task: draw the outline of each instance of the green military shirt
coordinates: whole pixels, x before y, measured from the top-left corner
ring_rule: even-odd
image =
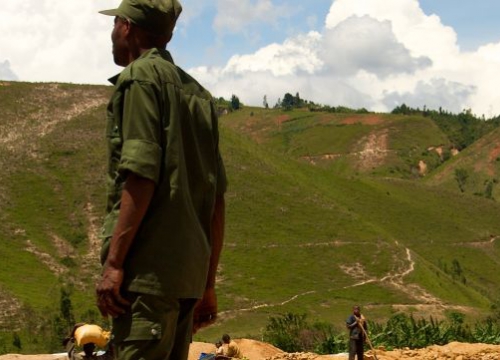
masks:
[[[219,153],[217,116],[211,95],[198,83],[181,69],[175,66],[167,50],[151,49],[129,65],[117,76],[109,80],[115,84],[115,90],[108,105],[107,128],[108,155],[107,194],[107,215],[103,228],[102,263],[106,259],[109,248],[109,242],[118,218],[122,190],[128,171],[155,182],[156,188],[152,200],[124,263],[124,287],[129,291],[180,298],[201,298],[205,286],[211,250],[210,228],[216,195],[224,193],[226,185],[224,166]]]

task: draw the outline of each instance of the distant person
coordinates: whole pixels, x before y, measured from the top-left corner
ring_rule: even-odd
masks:
[[[118,8],[100,12],[113,17],[114,24],[111,34],[113,60],[124,70],[110,80],[115,87],[107,108],[107,213],[102,230],[101,275],[96,288],[98,308],[103,316],[112,318],[112,340],[117,359],[186,360],[193,332],[216,321],[217,301],[215,291],[215,277],[223,240],[224,222],[224,195],[226,184],[224,167],[219,151],[218,118],[212,95],[194,79],[175,64],[166,48],[182,9],[178,0],[122,0]]]
[[[365,317],[361,314],[359,306],[353,306],[353,312],[346,321],[346,325],[349,330],[349,360],[354,360],[357,354],[357,360],[364,360],[364,342],[366,341],[366,337],[367,325]]]
[[[241,352],[238,346],[234,340],[231,340],[230,336],[228,334],[224,334],[222,337],[223,342],[226,347],[224,355],[219,355],[215,358],[218,360],[231,359],[233,358],[238,359],[242,359],[243,357]]]
[[[222,341],[221,342],[220,340],[215,343],[216,350],[215,354],[218,355],[224,355],[224,349]]]

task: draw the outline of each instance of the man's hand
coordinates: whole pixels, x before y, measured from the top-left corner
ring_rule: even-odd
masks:
[[[121,296],[120,291],[121,285],[123,281],[123,269],[119,269],[106,265],[104,268],[102,276],[96,288],[97,300],[97,305],[103,317],[111,316],[116,317],[124,313],[131,304]]]
[[[122,193],[119,217],[112,236],[110,240],[109,251],[103,268],[103,272],[100,281],[96,287],[97,297],[97,305],[102,315],[105,317],[109,315],[115,317],[127,311],[130,303],[121,296],[120,291],[124,276],[123,264],[139,227],[147,210],[155,189],[155,183],[151,180],[139,176],[131,172],[127,176]]]
[[[365,320],[363,317],[356,317],[355,315],[356,323],[360,326],[364,326]]]
[[[193,321],[193,332],[194,334],[200,329],[208,326],[212,324],[216,321],[217,317],[217,299],[214,287],[205,290],[203,298],[196,304],[194,312]]]

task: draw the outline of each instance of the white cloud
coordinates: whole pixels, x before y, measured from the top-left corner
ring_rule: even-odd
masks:
[[[245,75],[250,72],[269,71],[275,76],[283,76],[303,73],[312,74],[322,68],[323,63],[318,56],[318,47],[321,42],[321,35],[316,32],[311,32],[306,35],[300,35],[295,38],[288,39],[282,44],[271,44],[257,51],[255,54],[242,56],[236,55],[231,58],[222,72],[225,73],[239,75]]]
[[[99,10],[115,7],[120,1],[92,0],[74,0],[70,1],[56,0],[24,0],[22,1],[6,1],[2,3],[2,10],[0,14],[0,56],[10,59],[12,71],[18,75],[21,80],[36,81],[54,81],[84,83],[103,83],[111,76],[119,70],[113,63],[111,52],[111,42],[110,35],[112,28],[113,18],[97,14]]]
[[[367,15],[360,17],[354,15],[347,18],[334,27],[326,29],[323,40],[321,55],[332,71],[340,76],[345,76],[354,74],[361,70],[365,70],[381,77],[386,77],[392,74],[403,73],[414,73],[417,69],[430,66],[433,62],[427,57],[412,57],[410,52],[402,43],[398,42],[391,28],[391,23],[387,20],[379,21]]]
[[[462,111],[470,96],[475,93],[477,89],[473,86],[468,86],[441,78],[439,79],[431,79],[429,82],[419,81],[416,85],[413,91],[401,92],[391,92],[386,94],[383,101],[390,110],[404,103],[409,106],[414,108],[418,107],[422,108],[425,106],[430,109],[438,109],[441,107],[450,111],[457,113]]]
[[[438,16],[434,15],[428,16],[421,9],[417,0],[335,0],[326,19],[326,28],[334,28],[349,17],[355,15],[360,17],[366,15],[381,22],[388,21],[396,39],[410,50],[413,56],[427,56],[435,63],[439,64],[444,55],[458,54],[458,50],[456,34],[453,29],[442,24]]]
[[[420,8],[417,0],[333,0],[322,31],[295,35],[280,43],[269,44],[252,53],[234,55],[224,65],[217,67],[202,66],[191,70],[215,95],[229,97],[234,92],[246,104],[262,105],[262,96],[267,95],[271,104],[288,92],[299,92],[302,97],[322,104],[364,107],[377,111],[390,111],[395,104],[405,101],[414,106],[440,106],[455,111],[470,107],[477,114],[484,114],[488,117],[500,114],[500,97],[495,80],[500,78],[500,43],[485,44],[474,52],[460,52],[455,31],[441,22],[438,16],[425,14]],[[0,77],[17,77],[23,81],[54,81],[84,83],[105,83],[106,79],[121,70],[112,61],[110,35],[112,28],[112,19],[97,13],[101,9],[116,7],[121,0],[19,0],[3,1],[0,17]],[[253,42],[251,36],[265,36],[260,32],[262,27],[275,26],[299,9],[294,2],[269,0],[183,0],[184,10],[180,25],[180,31],[195,18],[202,22],[202,16],[217,11],[213,24],[220,35],[236,32],[247,36],[247,42]],[[303,21],[316,22],[314,18],[305,17]],[[223,43],[226,54],[230,45]]]
[[[500,43],[485,45],[473,53],[461,52],[457,44],[457,36],[453,29],[442,24],[438,16],[425,14],[420,8],[417,0],[334,0],[331,7],[322,33],[311,33],[290,38],[282,43],[269,45],[251,54],[233,56],[224,67],[207,69],[202,72],[194,71],[217,96],[229,96],[235,92],[245,104],[261,105],[263,94],[267,95],[270,103],[287,92],[299,92],[303,98],[330,105],[342,105],[356,108],[365,107],[375,111],[388,111],[403,102],[415,107],[442,108],[457,112],[470,107],[477,115],[484,114],[488,117],[500,114],[500,100],[494,79],[500,78]]]
[[[488,44],[479,48],[476,53],[477,54],[475,55],[483,60],[498,63],[500,64],[500,43],[495,43],[497,44]]]

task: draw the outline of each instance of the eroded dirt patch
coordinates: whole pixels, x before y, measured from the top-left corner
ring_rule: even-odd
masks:
[[[388,129],[381,129],[383,130],[375,131],[371,132],[368,136],[364,137],[358,142],[358,146],[363,149],[358,153],[359,160],[358,161],[358,166],[360,170],[370,170],[379,166],[383,164],[388,152]]]
[[[359,115],[355,116],[349,117],[342,121],[342,124],[350,125],[354,124],[373,125],[377,125],[383,123],[383,119],[379,116],[375,115]]]

